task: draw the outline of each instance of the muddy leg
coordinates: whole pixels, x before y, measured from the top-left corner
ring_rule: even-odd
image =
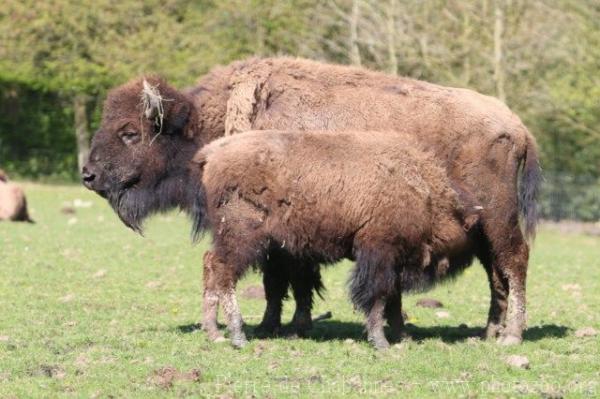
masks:
[[[210,251],[205,254],[205,310],[203,328],[209,335],[210,339],[216,339],[222,337],[216,326],[217,311],[219,302],[222,306],[226,318],[231,341],[232,345],[236,347],[242,347],[247,341],[244,333],[242,329],[243,321],[235,293],[235,289],[238,277],[236,268],[220,259],[214,252]]]
[[[219,297],[223,307],[224,313],[228,321],[228,328],[232,345],[237,348],[243,347],[248,342],[242,329],[243,325],[243,321],[235,293],[235,284],[234,286],[224,287],[221,291]]]
[[[215,272],[215,256],[211,251],[207,251],[204,256],[204,269],[203,278],[204,282],[203,305],[203,318],[201,324],[202,330],[206,332],[209,338],[214,341],[223,338],[223,334],[218,330],[217,320],[219,301],[214,270]]]
[[[263,267],[263,282],[265,291],[266,303],[266,307],[263,318],[260,324],[256,327],[255,332],[257,336],[265,336],[276,335],[280,332],[281,326],[281,322],[282,302],[287,294],[289,283],[289,277],[287,268],[285,262],[280,253],[272,252]]]
[[[498,325],[502,326],[504,316],[505,318],[504,328],[500,329],[498,342],[505,345],[517,344],[522,342],[522,334],[526,326],[526,280],[529,250],[518,226],[511,230],[490,238],[491,262],[492,275],[491,273],[492,299],[488,324],[489,336],[495,333]]]
[[[384,315],[385,301],[381,299],[377,299],[374,304],[367,314],[366,326],[368,337],[368,341],[378,349],[386,349],[390,347],[384,333]]]
[[[500,334],[499,343],[506,345],[511,345],[521,343],[523,331],[526,327],[526,278],[528,259],[528,249],[527,244],[523,241],[520,245],[516,246],[514,253],[507,257],[500,258],[511,266],[505,272],[509,287],[508,306],[506,318],[506,325],[504,329]]]
[[[323,288],[321,280],[319,265],[307,262],[296,262],[296,264],[288,263],[294,266],[294,270],[290,270],[290,278],[294,297],[296,304],[296,309],[291,324],[296,334],[301,337],[305,337],[307,333],[312,327],[312,318],[311,314],[313,302],[313,288],[318,292]]]

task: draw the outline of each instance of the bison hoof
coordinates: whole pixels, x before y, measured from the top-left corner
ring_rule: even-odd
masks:
[[[302,338],[306,338],[308,336],[308,332],[312,329],[312,321],[309,319],[308,321],[300,322],[298,321],[294,322],[290,325],[291,329],[291,335]]]
[[[248,342],[245,336],[242,333],[242,335],[234,337],[231,339],[231,343],[234,348],[239,349],[245,346]]]
[[[510,335],[504,335],[506,336],[501,336],[498,340],[498,344],[505,346],[510,346],[517,345],[522,343],[522,339],[520,336]]]
[[[281,329],[281,325],[264,323],[259,324],[254,330],[254,335],[259,338],[265,338],[269,337],[278,336],[280,333]]]
[[[213,342],[221,342],[226,341],[225,337],[223,335],[220,331],[207,331],[205,330],[210,341],[211,340]]]
[[[482,337],[483,338],[487,340],[491,340],[500,337],[503,330],[503,326],[500,324],[495,324],[489,323],[483,332]]]
[[[407,332],[403,330],[397,331],[392,329],[391,334],[391,340],[394,342],[408,341],[412,339],[411,335]]]
[[[390,345],[388,341],[383,337],[369,337],[368,341],[378,350],[385,350],[389,349]]]

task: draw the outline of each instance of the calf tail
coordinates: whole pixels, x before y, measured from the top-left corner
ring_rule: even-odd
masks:
[[[522,165],[522,170],[519,187],[519,208],[523,219],[525,235],[527,239],[534,239],[538,217],[537,201],[540,190],[540,186],[542,181],[542,175],[535,140],[531,135],[527,135],[527,145],[526,150],[521,161]]]

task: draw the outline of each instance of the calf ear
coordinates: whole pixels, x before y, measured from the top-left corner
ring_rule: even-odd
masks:
[[[186,102],[180,102],[174,105],[173,105],[169,113],[168,120],[168,124],[166,127],[166,133],[175,135],[176,134],[182,134],[190,138],[193,133],[191,128],[188,125],[190,121],[190,117],[191,111],[190,105]]]

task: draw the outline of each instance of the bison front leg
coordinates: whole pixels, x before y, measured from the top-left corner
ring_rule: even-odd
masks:
[[[385,301],[382,299],[377,299],[374,304],[367,314],[367,318],[366,325],[368,337],[368,341],[378,349],[385,349],[389,348],[389,344],[385,336],[384,329],[384,317]]]

